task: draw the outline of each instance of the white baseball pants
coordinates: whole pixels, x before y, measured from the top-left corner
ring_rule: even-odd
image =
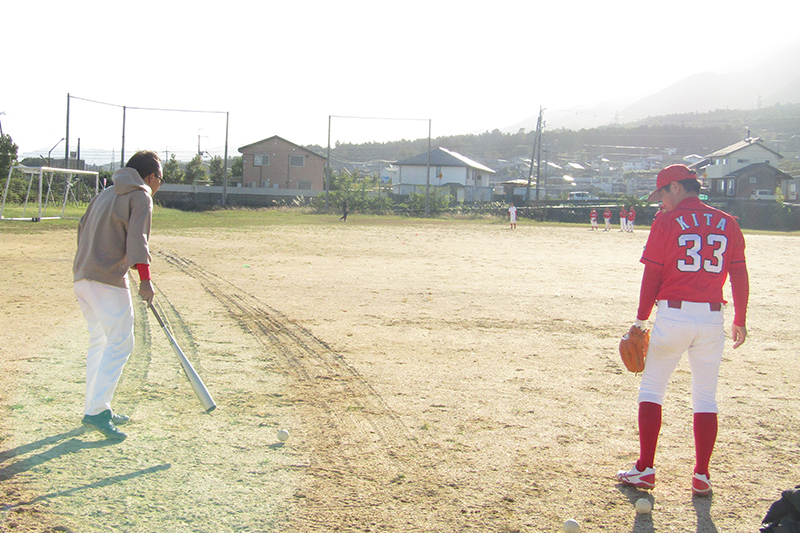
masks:
[[[134,336],[133,332],[134,318],[131,294],[129,290],[89,280],[80,280],[74,283],[74,291],[83,314],[88,324],[90,337],[86,363],[86,393],[84,414],[95,415],[107,409],[111,409],[111,402],[123,369],[134,347]]]
[[[681,308],[670,308],[666,301],[658,301],[656,318],[652,330],[646,362],[639,390],[638,402],[650,402],[662,405],[665,396],[668,383],[683,354],[687,351],[691,374],[691,385],[693,413],[718,413],[716,394],[720,365],[725,343],[723,310],[711,311],[708,303],[682,302]]]

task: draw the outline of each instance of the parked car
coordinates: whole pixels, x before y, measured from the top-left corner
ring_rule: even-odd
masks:
[[[775,200],[776,197],[773,191],[761,189],[751,191],[750,199],[755,200]]]
[[[570,192],[568,195],[568,200],[573,201],[588,201],[599,200],[599,198],[591,195],[587,192]]]

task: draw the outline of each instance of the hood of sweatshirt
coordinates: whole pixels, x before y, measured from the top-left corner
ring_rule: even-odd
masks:
[[[127,194],[136,190],[143,190],[150,194],[151,190],[149,186],[142,179],[137,170],[128,167],[124,167],[114,172],[112,179],[114,186],[115,193],[118,195],[122,195]]]

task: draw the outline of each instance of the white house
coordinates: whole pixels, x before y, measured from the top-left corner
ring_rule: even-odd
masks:
[[[784,158],[779,153],[764,145],[760,138],[748,138],[707,155],[705,159],[708,164],[705,168],[705,178],[710,179],[720,178],[749,165],[757,163],[765,163],[776,167],[778,160]]]
[[[784,157],[766,145],[758,138],[748,138],[711,153],[695,165],[705,182],[711,197],[738,198],[749,198],[753,190],[764,190],[775,191],[776,187],[781,187],[787,200],[796,200],[798,196],[797,186],[792,176],[780,171],[777,167],[778,160]]]
[[[428,178],[428,152],[424,153],[393,163],[399,169],[393,181],[393,190],[394,194],[404,195],[412,193],[424,194],[426,184],[436,187],[448,188],[451,195],[459,202],[488,202],[492,200],[493,189],[490,183],[490,177],[495,171],[460,154],[440,147],[430,151],[430,178]]]

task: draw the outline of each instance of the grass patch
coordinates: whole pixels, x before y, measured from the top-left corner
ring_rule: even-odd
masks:
[[[352,213],[345,224],[340,222],[338,212],[318,213],[307,207],[247,208],[218,209],[205,211],[184,211],[155,205],[153,219],[153,233],[185,230],[217,228],[233,230],[267,226],[319,226],[323,225],[396,227],[413,225],[427,227],[446,227],[472,225],[508,225],[503,217],[458,217],[445,214],[440,217],[422,218],[398,215],[373,215]],[[65,210],[63,219],[46,219],[39,222],[5,220],[22,216],[22,205],[8,204],[5,209],[0,225],[0,234],[36,234],[67,229],[76,230],[81,216],[85,213],[86,205],[69,205]],[[519,227],[531,226],[576,227],[589,227],[589,223],[540,222],[522,218],[518,223]],[[744,230],[745,233],[758,234],[800,235],[798,232],[784,232]],[[38,210],[29,205],[25,213],[27,218],[38,214]],[[60,215],[62,210],[50,207],[44,215]]]
[[[391,215],[366,215],[352,214],[346,224],[339,222],[339,213],[317,213],[306,207],[296,208],[285,207],[252,209],[243,208],[220,209],[204,211],[185,211],[154,205],[153,232],[216,228],[239,229],[267,226],[327,225],[338,224],[342,226],[402,226],[412,224],[431,226],[475,224],[487,224],[487,219],[425,218]],[[77,229],[79,219],[85,213],[86,205],[71,205],[66,208],[63,219],[45,219],[39,222],[6,220],[6,218],[17,218],[22,216],[22,205],[7,205],[0,223],[0,233],[10,233],[35,234],[66,229]],[[29,205],[25,213],[26,217],[38,215],[38,211]],[[60,209],[48,209],[45,215],[60,215]]]

